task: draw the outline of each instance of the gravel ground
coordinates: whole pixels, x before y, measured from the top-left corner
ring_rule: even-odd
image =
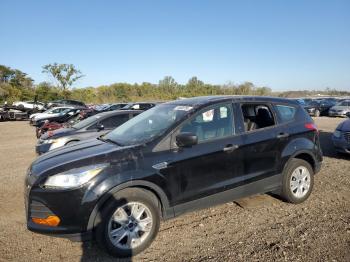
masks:
[[[288,204],[269,195],[261,195],[248,198],[188,214],[162,223],[160,232],[151,247],[141,254],[133,258],[132,261],[289,261],[350,261],[350,157],[337,155],[333,150],[330,138],[331,133],[343,119],[322,117],[315,119],[321,130],[322,145],[325,156],[322,170],[315,179],[314,191],[308,201],[299,205]],[[26,170],[35,157],[34,148],[36,141],[33,128],[26,122],[1,122],[0,128],[0,261],[116,261],[98,248],[94,243],[75,243],[65,239],[53,238],[32,233],[26,230],[23,197],[23,183]]]

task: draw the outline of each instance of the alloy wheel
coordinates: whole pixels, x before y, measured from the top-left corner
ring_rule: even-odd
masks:
[[[152,215],[150,209],[145,205],[139,202],[131,202],[125,204],[117,209],[113,214],[110,219],[108,225],[108,234],[109,238],[114,246],[123,249],[133,249],[138,247],[145,242],[151,231],[153,223]]]

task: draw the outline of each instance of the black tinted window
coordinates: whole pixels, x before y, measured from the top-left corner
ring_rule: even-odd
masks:
[[[122,114],[124,115],[120,115],[112,116],[108,118],[104,119],[100,122],[104,127],[104,128],[108,129],[115,128],[124,123],[128,120],[129,120],[129,115],[127,114]]]
[[[244,120],[245,131],[252,131],[258,129],[264,128],[275,125],[275,121],[272,113],[268,105],[260,104],[243,104],[242,107],[243,118]]]

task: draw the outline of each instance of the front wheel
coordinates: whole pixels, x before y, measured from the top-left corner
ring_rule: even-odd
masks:
[[[102,221],[97,227],[96,232],[96,238],[99,244],[107,250],[112,255],[116,257],[129,257],[138,254],[147,248],[152,242],[158,233],[160,221],[159,203],[157,198],[152,194],[147,191],[142,189],[131,188],[120,191],[116,196],[112,196],[110,200],[102,211],[101,213]]]
[[[285,167],[283,173],[283,178],[282,191],[281,196],[288,202],[298,204],[296,203],[301,203],[305,201],[310,195],[312,191],[314,182],[314,173],[311,165],[307,162],[301,159],[297,159],[293,158],[295,159],[291,159]]]

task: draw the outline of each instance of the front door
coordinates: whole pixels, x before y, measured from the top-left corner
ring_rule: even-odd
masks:
[[[231,102],[208,107],[200,111],[182,125],[174,135],[184,132],[190,132],[196,134],[198,138],[198,144],[188,148],[177,148],[172,152],[168,162],[168,167],[163,171],[167,176],[180,182],[180,187],[177,195],[173,196],[174,205],[177,205],[198,199],[224,191],[231,185],[239,180],[242,173],[242,154],[240,153],[241,137],[235,134],[233,111]]]

